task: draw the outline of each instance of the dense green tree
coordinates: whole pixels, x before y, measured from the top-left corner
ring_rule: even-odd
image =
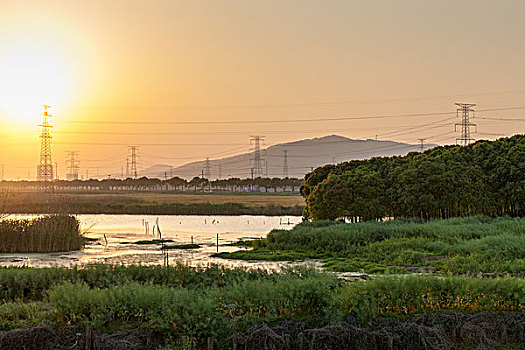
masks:
[[[347,162],[321,167],[306,175],[300,190],[307,204],[303,216],[316,220],[344,217],[362,220],[376,219],[384,216],[430,218],[444,218],[479,214],[521,216],[525,216],[525,135],[517,135],[510,138],[504,138],[493,141],[479,141],[466,147],[454,146],[437,147],[422,153],[411,153],[403,157],[389,157]]]

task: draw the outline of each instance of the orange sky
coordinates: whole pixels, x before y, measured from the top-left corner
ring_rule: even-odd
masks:
[[[289,123],[272,123],[268,121],[451,112],[455,109],[454,102],[475,102],[479,110],[524,106],[525,88],[525,25],[521,17],[525,10],[524,1],[402,1],[227,1],[14,1],[0,0],[0,160],[7,178],[34,177],[39,154],[38,142],[39,104],[52,104],[55,144],[53,150],[60,176],[64,177],[66,150],[76,150],[80,155],[82,174],[87,169],[91,175],[117,172],[125,162],[128,145],[141,145],[141,167],[159,163],[179,165],[188,161],[244,152],[249,149],[249,134],[265,135],[267,145],[309,137],[337,134],[353,138],[379,138],[414,143],[425,137],[429,143],[454,143],[453,120],[403,133],[398,130],[445,119],[449,115],[431,115],[407,117]],[[480,139],[525,132],[525,123],[477,119]],[[524,118],[525,109],[479,112],[478,117]],[[148,122],[153,124],[95,124],[96,122]],[[216,122],[212,124],[161,124],[167,122]],[[229,121],[244,121],[249,123],[221,123]]]

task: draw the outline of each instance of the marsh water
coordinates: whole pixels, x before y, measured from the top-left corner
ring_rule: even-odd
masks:
[[[90,239],[82,251],[42,254],[0,254],[0,266],[65,267],[97,263],[157,265],[162,264],[165,256],[160,248],[160,244],[137,244],[138,241],[151,240],[161,238],[174,241],[166,244],[174,245],[195,243],[201,246],[195,249],[173,249],[168,251],[169,264],[180,262],[195,266],[199,265],[218,264],[229,266],[270,267],[285,265],[288,263],[235,261],[211,257],[216,252],[230,252],[244,248],[228,245],[241,239],[256,239],[264,237],[273,229],[290,229],[302,220],[299,216],[200,216],[186,215],[182,216],[170,215],[151,216],[145,215],[76,215],[86,236]],[[217,248],[217,234],[219,244]]]

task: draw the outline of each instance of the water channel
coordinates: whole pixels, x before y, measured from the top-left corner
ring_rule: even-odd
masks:
[[[169,264],[183,263],[195,266],[204,266],[210,264],[217,264],[229,266],[266,267],[270,268],[288,264],[281,262],[253,262],[222,259],[211,257],[217,250],[217,234],[219,241],[218,252],[230,252],[244,248],[228,245],[240,239],[256,239],[264,237],[273,229],[290,229],[302,220],[299,216],[198,216],[186,215],[182,216],[170,215],[151,216],[145,215],[77,215],[85,234],[90,240],[82,251],[42,254],[0,254],[0,266],[63,267],[100,263],[117,264],[157,265],[163,263],[164,257],[159,244],[136,244],[137,241],[159,239],[159,227],[162,238],[173,240],[169,245],[187,244],[192,243],[201,245],[196,249],[178,249],[168,250]]]

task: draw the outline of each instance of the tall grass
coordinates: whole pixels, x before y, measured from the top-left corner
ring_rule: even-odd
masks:
[[[285,269],[277,271],[269,271],[260,269],[228,268],[214,265],[205,267],[193,267],[182,264],[176,264],[165,269],[159,266],[125,266],[95,265],[84,268],[74,268],[70,269],[60,268],[0,268],[0,302],[19,300],[27,301],[31,300],[35,301],[43,299],[50,288],[55,285],[67,282],[84,284],[95,289],[137,283],[181,288],[198,289],[210,287],[220,287],[231,286],[244,281],[259,280],[268,280],[274,283],[285,280],[320,276],[318,272],[308,269]]]
[[[278,230],[271,232],[265,240],[252,242],[255,250],[221,255],[222,257],[256,259],[272,258],[278,251],[280,256],[293,256],[296,261],[299,253],[303,258],[322,258],[330,269],[341,271],[385,272],[389,269],[399,273],[399,268],[422,266],[444,272],[457,274],[470,273],[509,273],[515,275],[525,274],[525,218],[492,218],[480,216],[427,221],[399,219],[385,222],[366,222],[351,224],[332,222],[303,222],[290,231]]]
[[[339,321],[351,315],[365,321],[380,316],[410,316],[423,313],[448,312],[525,312],[525,281],[516,279],[499,279],[495,280],[459,278],[455,277],[443,278],[413,276],[406,278],[382,278],[365,282],[341,284],[332,276],[326,274],[322,276],[286,279],[278,283],[268,280],[243,281],[226,287],[210,287],[198,289],[174,288],[158,285],[132,283],[98,290],[81,283],[57,285],[49,290],[49,302],[56,307],[56,317],[62,321],[84,325],[90,324],[103,329],[113,329],[119,325],[125,324],[149,328],[163,333],[195,336],[201,340],[209,336],[223,336],[246,329],[256,324],[267,323],[273,324],[291,318],[312,322],[321,319]]]
[[[357,282],[345,285],[335,297],[333,306],[343,314],[353,314],[359,317],[369,318],[384,315],[408,315],[432,312],[452,311],[469,312],[497,312],[510,311],[525,312],[525,281],[521,279],[506,278],[500,279],[490,279],[455,277],[412,276],[398,277],[383,277],[364,282]]]
[[[67,215],[48,215],[43,217],[22,219],[5,219],[0,222],[0,253],[45,253],[78,250],[82,248],[84,243],[80,228],[79,223],[75,217]]]

